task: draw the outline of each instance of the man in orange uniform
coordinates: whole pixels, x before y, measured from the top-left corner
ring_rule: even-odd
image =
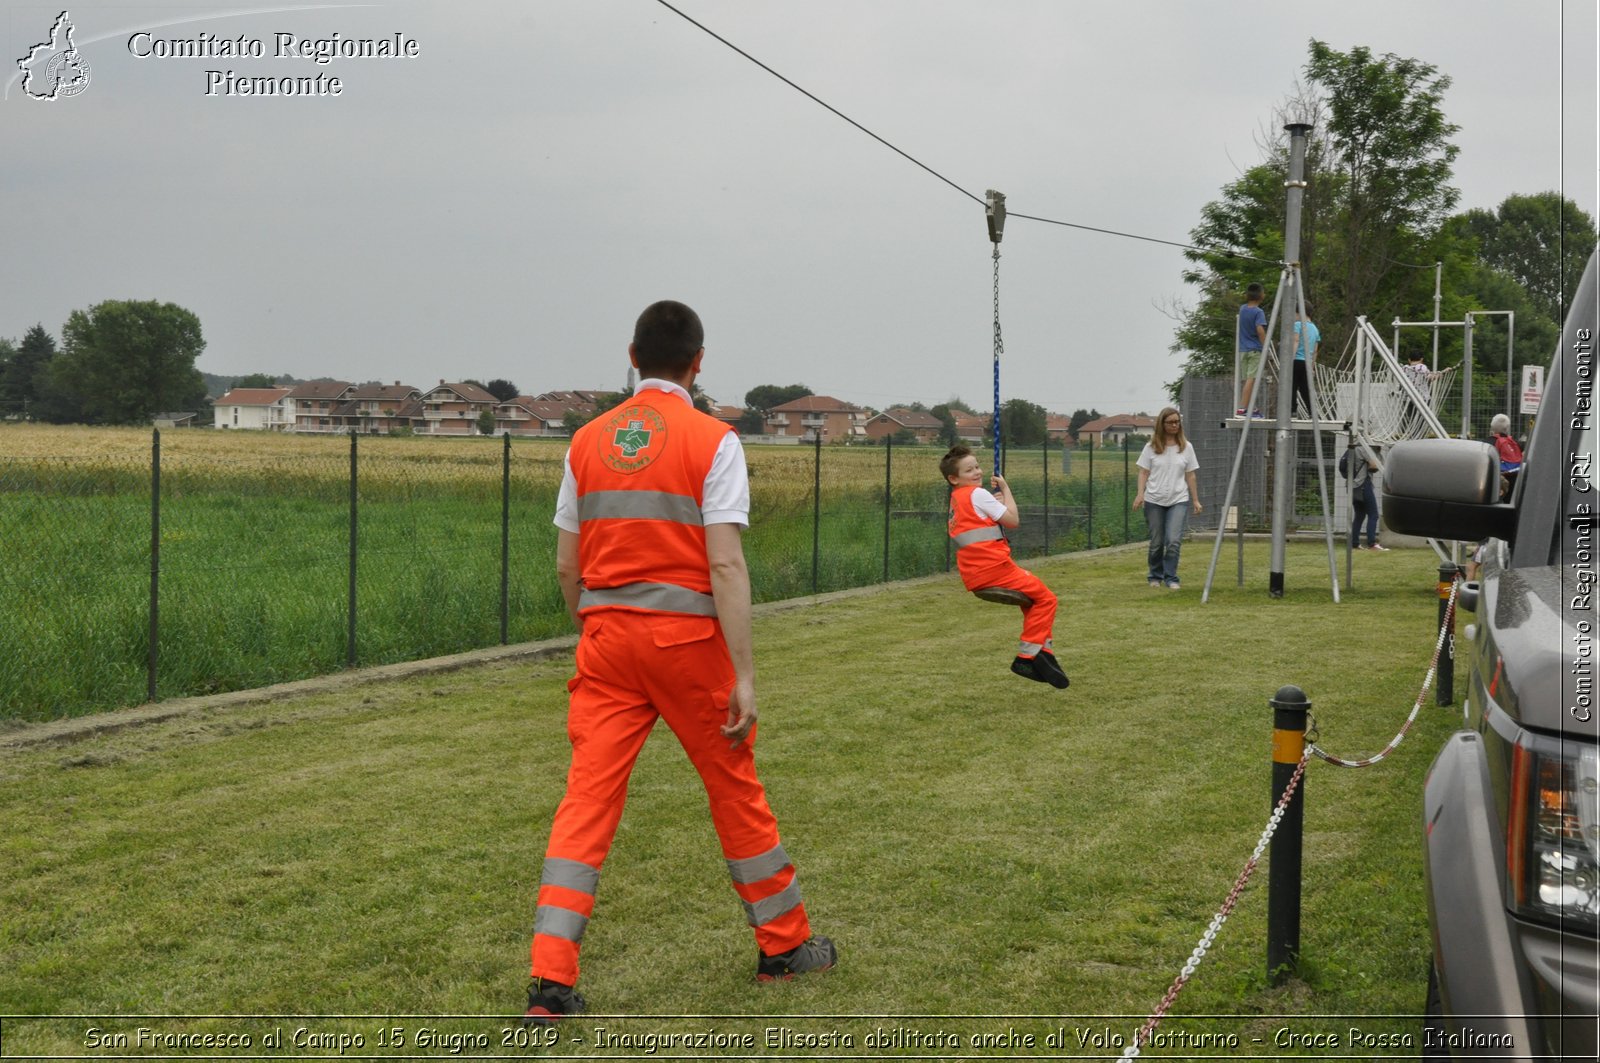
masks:
[[[1014,528],[1020,525],[1020,514],[1007,482],[997,472],[990,481],[995,493],[982,488],[982,474],[977,457],[965,446],[955,446],[941,460],[940,469],[951,486],[949,532],[957,547],[957,567],[964,584],[971,591],[994,588],[1018,591],[1031,600],[1023,608],[1023,626],[1018,653],[1011,665],[1012,672],[1060,688],[1068,687],[1070,681],[1052,653],[1053,622],[1057,608],[1057,598],[1040,578],[1016,565],[1000,527]]]
[[[693,408],[689,391],[704,358],[703,327],[693,309],[665,300],[648,306],[637,322],[629,356],[643,377],[632,399],[596,418],[573,435],[556,512],[558,581],[580,635],[567,719],[572,751],[566,793],[554,817],[541,879],[531,953],[531,984],[524,1022],[544,1024],[583,1010],[585,1001],[572,988],[577,979],[580,942],[592,911],[601,867],[621,818],[631,768],[659,715],[673,730],[702,779],[725,860],[759,946],[758,981],[782,979],[834,966],[837,952],[829,939],[812,936],[797,882],[753,763],[756,718],[749,579],[740,536],[748,524],[749,488],[742,448],[731,428]]]

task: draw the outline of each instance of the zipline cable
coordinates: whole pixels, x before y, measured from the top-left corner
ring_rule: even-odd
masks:
[[[665,0],[655,0],[659,4],[719,42],[865,134],[965,196],[981,204],[984,200],[842,112],[761,61]],[[1024,214],[1016,217],[1124,238],[1166,245],[1205,254],[1252,261],[1275,263],[1279,260],[1261,258],[1228,249],[1211,248]]]

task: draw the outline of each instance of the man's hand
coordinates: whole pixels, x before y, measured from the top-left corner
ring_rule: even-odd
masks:
[[[721,733],[732,740],[729,747],[734,750],[744,742],[757,722],[758,715],[753,682],[746,680],[737,680],[731,693],[727,713],[727,721],[720,729]]]

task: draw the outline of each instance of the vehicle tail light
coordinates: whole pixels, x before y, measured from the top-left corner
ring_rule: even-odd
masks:
[[[1515,911],[1519,916],[1594,933],[1600,922],[1600,780],[1600,758],[1594,745],[1535,738],[1524,734],[1513,747],[1510,787],[1511,804],[1507,829],[1507,869]]]

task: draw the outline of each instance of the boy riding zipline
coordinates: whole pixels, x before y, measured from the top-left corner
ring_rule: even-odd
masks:
[[[977,457],[966,447],[957,445],[941,459],[940,470],[952,487],[948,530],[957,547],[957,567],[966,588],[973,591],[1012,590],[1023,597],[1023,627],[1017,655],[1010,667],[1016,674],[1063,689],[1069,686],[1069,679],[1052,653],[1052,628],[1058,600],[1041,579],[1016,565],[1000,527],[1015,528],[1021,523],[1018,509],[1007,482],[997,472],[990,480],[995,493],[981,487],[983,478]]]

